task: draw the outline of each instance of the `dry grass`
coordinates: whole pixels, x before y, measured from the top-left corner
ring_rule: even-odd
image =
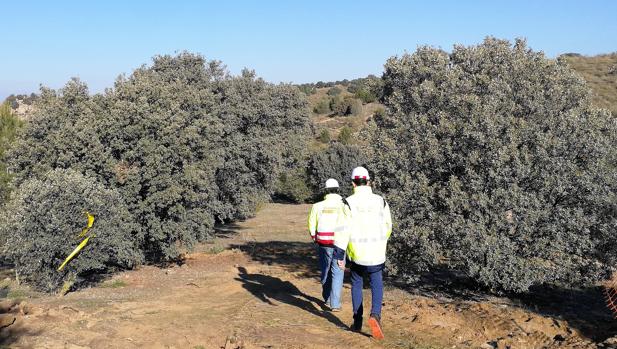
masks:
[[[601,55],[591,57],[571,55],[564,56],[570,66],[586,80],[594,94],[593,101],[596,106],[609,109],[613,115],[617,115],[617,52],[609,54]]]

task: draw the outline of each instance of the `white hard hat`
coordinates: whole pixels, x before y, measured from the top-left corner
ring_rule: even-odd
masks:
[[[364,179],[369,180],[370,178],[369,174],[367,169],[363,167],[357,167],[353,169],[351,177],[352,180],[357,179]]]
[[[325,188],[339,188],[339,184],[338,181],[332,178],[329,178],[325,183]]]

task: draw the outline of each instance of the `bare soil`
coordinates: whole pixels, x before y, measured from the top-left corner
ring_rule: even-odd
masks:
[[[491,297],[469,291],[452,290],[445,281],[414,288],[395,286],[397,280],[390,280],[384,296],[383,323],[386,339],[378,342],[370,337],[366,323],[362,335],[347,330],[352,318],[349,284],[343,287],[343,312],[334,313],[323,311],[314,247],[309,241],[304,227],[309,205],[268,204],[251,220],[220,228],[215,242],[199,246],[195,252],[186,255],[183,264],[163,268],[148,266],[118,274],[95,286],[70,293],[64,297],[42,295],[14,285],[4,285],[10,290],[0,305],[0,336],[3,347],[21,348],[336,348],[611,348],[617,326],[605,305],[600,288],[576,291],[544,290],[521,299]],[[370,300],[370,291],[366,289],[365,302]]]

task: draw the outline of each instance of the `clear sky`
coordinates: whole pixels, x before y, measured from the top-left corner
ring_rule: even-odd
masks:
[[[592,55],[617,51],[617,1],[609,0],[462,1],[365,1],[321,0],[299,1],[287,0],[219,1],[114,1],[0,1],[0,34],[3,42],[0,51],[0,100],[12,93],[37,92],[40,84],[59,89],[70,77],[77,76],[87,83],[93,93],[112,86],[116,77],[151,61],[152,56],[186,50],[203,54],[206,58],[221,60],[233,74],[245,67],[256,70],[257,75],[273,82],[310,82],[349,79],[380,73],[387,58],[426,44],[450,50],[453,44],[477,44],[487,35],[513,40],[517,37],[525,37],[533,50],[541,50],[551,57],[568,52]]]

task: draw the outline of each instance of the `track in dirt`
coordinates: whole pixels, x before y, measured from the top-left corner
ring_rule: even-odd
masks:
[[[346,329],[352,318],[348,283],[343,291],[343,312],[327,313],[322,308],[314,247],[309,241],[304,228],[309,205],[269,204],[251,220],[220,228],[218,237],[213,243],[201,245],[195,252],[187,255],[183,264],[167,268],[145,267],[116,275],[99,286],[71,293],[64,297],[42,296],[19,303],[6,300],[1,308],[0,326],[15,321],[0,330],[3,345],[18,348],[347,348],[539,348],[547,347],[593,348],[617,331],[610,312],[604,306],[600,289],[544,293],[517,300],[489,297],[473,300],[441,290],[439,285],[409,290],[390,286],[385,291],[383,321],[386,339],[380,342],[374,341],[366,334],[355,334]]]

